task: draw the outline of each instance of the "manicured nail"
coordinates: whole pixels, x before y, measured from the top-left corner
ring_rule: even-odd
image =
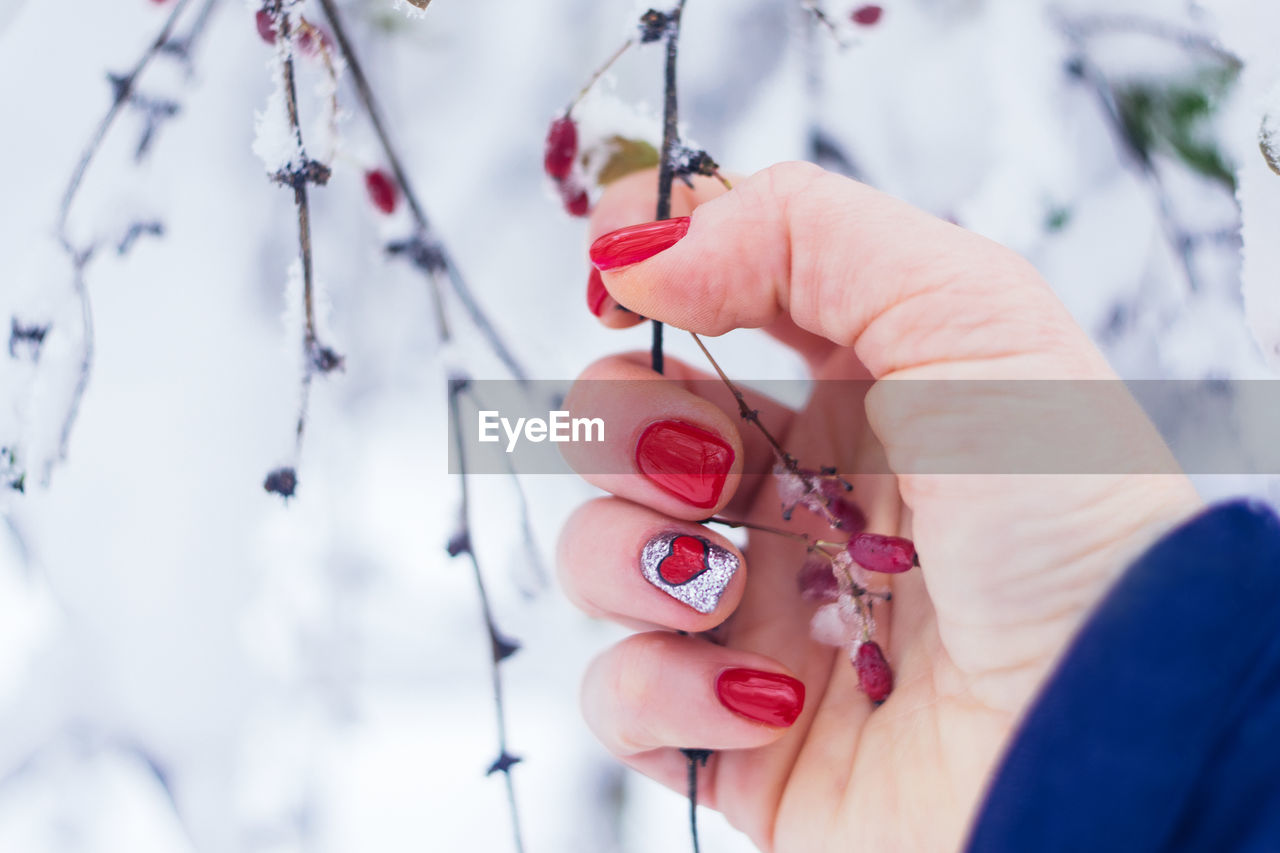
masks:
[[[589,252],[592,263],[600,270],[609,270],[631,265],[647,259],[671,247],[686,235],[690,225],[690,217],[679,217],[621,228],[600,237],[591,246]]]
[[[735,554],[701,537],[676,533],[665,533],[654,537],[645,546],[641,555],[641,567],[645,578],[655,586],[700,613],[710,613],[715,609],[725,589],[739,567],[739,560]]]
[[[654,423],[647,427],[638,440],[636,450],[636,463],[639,471],[665,491],[698,508],[705,509],[717,504],[735,457],[732,447],[716,434],[680,421],[667,420]]]
[[[804,684],[791,676],[743,668],[727,669],[719,675],[715,685],[718,698],[725,707],[738,714],[754,721],[777,727],[788,727],[797,719],[803,708],[805,692]]]
[[[587,292],[587,302],[589,310],[597,317],[601,316],[609,295],[603,283],[599,270],[592,268],[589,278]]]

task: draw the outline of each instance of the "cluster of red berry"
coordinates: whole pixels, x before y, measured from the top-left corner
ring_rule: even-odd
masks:
[[[370,201],[377,210],[387,215],[393,214],[398,205],[400,193],[399,185],[393,176],[381,168],[367,169],[364,175],[365,188]],[[322,28],[309,22],[304,18],[299,17],[296,31],[298,49],[304,56],[313,57],[323,54],[328,55],[333,49],[332,37]],[[275,46],[279,37],[279,27],[276,17],[269,8],[263,7],[254,14],[257,33],[265,44]],[[152,0],[159,3],[167,0]]]
[[[574,167],[578,152],[578,135],[577,126],[571,115],[566,114],[552,121],[548,132],[544,157],[544,171],[555,182],[566,211],[573,216],[579,217],[587,215],[590,210],[590,201],[587,191],[580,178],[575,172]]]
[[[813,618],[813,635],[818,641],[848,649],[862,689],[874,702],[883,702],[893,689],[893,674],[880,645],[873,638],[875,627],[871,600],[884,597],[871,591],[869,574],[901,574],[918,565],[914,544],[909,539],[865,532],[866,520],[862,512],[846,497],[852,486],[832,472],[780,467],[775,472],[785,517],[789,518],[796,505],[823,516],[831,527],[851,534],[851,538],[843,544],[820,541],[811,544],[797,578],[802,598],[823,604]]]

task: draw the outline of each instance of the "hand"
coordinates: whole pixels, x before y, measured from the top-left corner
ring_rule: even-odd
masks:
[[[855,472],[889,468],[899,475],[855,474],[853,495],[875,532],[912,537],[923,569],[892,577],[892,604],[876,607],[877,637],[896,673],[896,689],[881,707],[870,703],[845,652],[810,639],[813,605],[800,599],[795,584],[804,546],[773,534],[752,533],[745,554],[695,521],[715,514],[780,526],[779,499],[767,476],[774,457],[727,393],[695,395],[689,383],[708,376],[669,359],[664,378],[649,371],[647,355],[605,358],[582,376],[616,381],[577,384],[567,405],[576,414],[606,418],[610,443],[565,452],[585,478],[615,495],[584,505],[566,525],[559,548],[563,587],[583,609],[641,631],[598,657],[585,676],[582,699],[586,720],[603,743],[626,764],[682,792],[687,764],[675,747],[714,748],[699,795],[768,852],[811,853],[824,850],[957,851],[1013,728],[1090,610],[1134,557],[1199,505],[1182,475],[929,475],[928,456],[938,427],[972,415],[962,397],[906,407],[879,380],[863,398],[820,391],[799,413],[764,405],[760,418],[804,464]],[[687,234],[659,254],[604,272],[603,320],[611,326],[634,324],[643,316],[709,337],[741,328],[764,328],[803,354],[816,378],[933,379],[1115,379],[1113,372],[1030,265],[1007,250],[865,187],[805,164],[783,164],[758,173],[727,192],[707,183],[675,191],[675,214],[693,213]],[[642,551],[667,555],[675,534],[704,538],[721,560],[742,560],[717,602],[710,588],[671,594],[642,575]],[[612,186],[592,216],[593,237],[652,218],[656,177],[646,172]],[[1137,457],[1164,452],[1127,396],[1108,412],[1079,412],[1075,429],[1113,430],[1116,419],[1138,426],[1117,438]],[[661,467],[679,452],[703,454],[705,477],[662,477]],[[798,512],[789,529],[832,535],[821,519]],[[722,674],[731,669],[767,673],[729,691]]]

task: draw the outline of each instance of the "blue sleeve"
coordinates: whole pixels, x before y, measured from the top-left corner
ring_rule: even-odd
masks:
[[[1149,851],[1224,853],[1280,852],[1280,523],[1268,507],[1243,501],[1214,507],[1163,538],[1126,572],[1086,625],[1028,713],[995,774],[967,846],[968,853],[1145,853]]]

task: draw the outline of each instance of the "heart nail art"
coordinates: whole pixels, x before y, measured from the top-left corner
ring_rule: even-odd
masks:
[[[727,585],[739,567],[739,560],[735,554],[701,537],[677,533],[665,533],[655,537],[646,544],[641,555],[641,569],[646,579],[660,589],[700,613],[710,613],[715,609]]]

